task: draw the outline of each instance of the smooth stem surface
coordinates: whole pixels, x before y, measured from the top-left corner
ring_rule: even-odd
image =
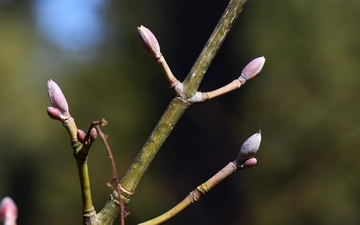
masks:
[[[233,163],[235,162],[230,162],[222,169],[207,181],[196,188],[204,195],[208,192],[219,183],[229,176],[237,172],[238,167]]]
[[[241,87],[243,83],[238,79],[236,79],[230,83],[220,88],[213,91],[208,92],[204,93],[202,93],[203,97],[202,96],[202,101],[206,101],[214,98],[232,91]]]
[[[159,60],[157,60],[157,61],[162,69],[170,85],[170,87],[175,87],[176,84],[179,83],[179,82],[173,74],[171,70],[164,57],[165,56],[161,56]]]
[[[241,12],[247,0],[231,0],[228,5],[214,30],[196,61],[183,83],[184,87],[184,95],[185,99],[190,98],[195,94],[207,70],[222,44],[227,35],[238,16]]]
[[[196,189],[189,193],[189,195],[177,205],[165,213],[153,219],[140,224],[138,225],[154,225],[161,224],[167,221],[175,216],[192,204],[200,200],[201,197],[203,196],[214,187],[223,180],[236,172],[238,168],[234,163],[235,162],[230,162],[222,169],[207,181],[196,188]]]
[[[81,188],[83,203],[83,215],[84,219],[95,215],[96,213],[92,203],[91,191],[90,186],[90,182],[88,170],[87,161],[85,158],[83,159],[75,156],[76,161],[78,169],[79,176]]]
[[[77,139],[77,132],[78,130],[74,119],[71,117],[66,121],[64,122],[64,126],[67,130],[69,134],[71,140],[71,144],[73,149],[73,154],[75,158],[77,166],[80,183],[81,191],[82,195],[83,211],[83,224],[92,224],[93,219],[96,213],[93,206],[90,185],[90,181],[87,163],[87,157],[89,149],[89,146],[84,147]]]
[[[120,183],[121,183],[122,189],[125,189],[129,194],[126,196],[128,199],[124,201],[125,206],[129,201],[139,182],[145,172],[153,159],[166,139],[169,135],[180,118],[186,110],[188,108],[188,104],[180,98],[174,98],[170,103],[167,109],[159,121],[152,133],[139,153],[131,166],[128,170],[125,176]]]
[[[169,220],[178,214],[192,204],[200,199],[202,195],[201,192],[196,189],[190,193],[187,197],[174,207],[170,210],[163,214],[151,220],[138,224],[139,225],[154,225],[161,224]]]
[[[117,193],[115,194],[111,194],[110,197],[111,197],[100,212],[97,214],[98,224],[101,225],[113,225],[114,221],[121,211],[120,211],[118,197]]]

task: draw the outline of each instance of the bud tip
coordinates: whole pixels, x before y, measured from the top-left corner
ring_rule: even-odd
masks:
[[[60,118],[61,117],[63,119],[69,118],[70,117],[69,112],[68,104],[66,99],[60,88],[53,80],[49,79],[47,82],[48,92],[49,98],[53,108],[57,109],[61,114]],[[48,112],[50,116],[52,116],[49,112],[49,108],[48,111]]]
[[[266,60],[264,56],[262,56],[252,60],[251,62],[246,65],[241,74],[239,78],[240,79],[242,78],[246,80],[246,81],[252,79],[258,74],[260,73],[264,65],[265,61]]]
[[[242,167],[243,167],[246,161],[250,159],[255,155],[258,150],[260,146],[261,140],[261,130],[258,131],[258,132],[254,134],[245,141],[241,147],[238,157],[236,160],[236,162],[237,166]]]

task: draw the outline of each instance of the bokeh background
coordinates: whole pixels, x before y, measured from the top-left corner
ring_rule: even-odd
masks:
[[[136,224],[161,214],[179,202],[191,191],[236,157],[242,142],[261,127],[263,140],[257,156],[258,165],[250,169],[241,171],[220,184],[205,197],[168,223],[175,224],[277,225],[282,224],[360,224],[360,150],[360,107],[359,101],[360,81],[360,1],[352,0],[273,0],[249,0],[204,79],[199,91],[209,91],[226,84],[238,77],[243,67],[253,58],[264,55],[267,61],[261,74],[240,89],[206,103],[193,106],[182,118],[146,173],[127,209],[131,214],[125,224]],[[160,68],[139,45],[136,26],[143,25],[151,29],[157,37],[168,63],[179,80],[184,79],[224,10],[228,1],[224,0],[141,1],[79,0],[0,0],[0,197],[11,196],[17,203],[19,210],[18,224],[81,224],[81,199],[76,168],[66,131],[59,122],[49,119],[45,111],[49,104],[45,82],[51,78],[60,85],[68,100],[71,112],[80,128],[86,130],[92,121],[105,118],[110,122],[103,130],[108,134],[120,177],[125,173],[165,109],[172,96]],[[101,141],[96,141],[88,158],[95,207],[99,211],[107,200],[111,191],[105,185],[111,178],[109,161]]]

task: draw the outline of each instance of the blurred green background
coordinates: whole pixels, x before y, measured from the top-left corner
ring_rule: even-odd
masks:
[[[352,0],[291,0],[249,0],[204,79],[199,91],[209,91],[226,84],[238,77],[243,67],[253,58],[264,55],[267,60],[261,75],[240,89],[206,103],[193,106],[180,121],[145,175],[127,209],[131,214],[125,224],[136,224],[161,214],[179,202],[191,191],[236,157],[241,143],[261,127],[263,140],[257,156],[258,165],[248,170],[241,171],[220,184],[205,197],[168,223],[175,224],[277,225],[282,224],[360,224],[360,166],[358,162],[360,139],[359,103],[360,69],[360,1]],[[72,115],[81,129],[86,130],[92,121],[106,118],[110,124],[102,130],[107,133],[118,167],[118,174],[122,177],[154,127],[172,97],[160,68],[142,49],[137,38],[136,26],[143,25],[152,30],[159,40],[162,51],[177,78],[184,79],[224,10],[228,1],[223,0],[141,1],[120,1],[100,0],[92,1],[0,0],[0,155],[0,197],[11,196],[17,203],[19,210],[18,224],[81,224],[81,199],[76,168],[66,131],[59,122],[49,119],[45,111],[49,104],[46,86],[47,79],[52,79],[58,83],[67,97]],[[106,152],[100,141],[95,141],[90,155],[89,163],[94,203],[97,210],[101,210],[111,191],[105,186],[111,179],[111,170]]]

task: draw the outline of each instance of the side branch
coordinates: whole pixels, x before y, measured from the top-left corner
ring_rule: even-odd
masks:
[[[249,168],[257,164],[257,160],[254,156],[258,150],[260,146],[261,138],[261,131],[258,131],[246,140],[241,147],[238,157],[234,161],[229,163],[222,169],[204,183],[198,186],[196,189],[189,193],[187,197],[174,207],[165,213],[153,219],[140,224],[138,225],[156,225],[164,223],[178,214],[192,204],[198,201],[204,195],[208,192],[214,187],[226,178],[235,173],[239,170]]]
[[[112,169],[112,182],[113,183],[109,184],[112,188],[113,187],[115,183],[115,189],[117,193],[121,193],[119,183],[118,175],[116,170],[116,166],[112,152],[109,145],[107,141],[107,135],[104,134],[101,129],[99,125],[104,126],[108,123],[107,122],[104,118],[100,121],[96,121],[92,123],[104,144],[108,154],[110,161]],[[124,205],[123,205],[121,197],[118,195],[119,206],[120,214],[121,225],[122,225],[126,224],[124,220],[127,213],[125,212]]]
[[[87,158],[90,147],[92,142],[84,143],[84,146],[78,139],[78,135],[82,133],[78,129],[74,119],[70,114],[68,104],[66,99],[59,86],[52,80],[48,80],[47,84],[48,88],[48,93],[49,97],[52,107],[48,107],[47,112],[52,119],[61,121],[63,125],[66,129],[69,135],[74,157],[76,161],[79,177],[82,197],[83,209],[83,224],[96,224],[96,212],[93,205],[92,200],[89,175],[87,163]]]
[[[252,158],[248,160],[249,162],[242,167],[238,167],[235,162],[230,162],[222,169],[207,181],[199,186],[195,189],[189,193],[189,195],[185,198],[178,204],[174,207],[165,213],[153,219],[139,224],[140,225],[154,225],[161,224],[169,220],[194,203],[200,200],[201,197],[203,196],[219,183],[228,177],[236,172],[240,169],[248,168],[256,164],[256,159]]]
[[[78,130],[75,123],[73,118],[71,116],[68,121],[70,123],[63,123],[68,132],[71,138],[71,143],[73,150],[73,155],[75,159],[77,166],[80,183],[82,197],[83,207],[83,224],[95,224],[96,217],[96,212],[92,202],[92,198],[89,174],[87,160],[88,153],[90,149],[91,145],[83,144],[78,140],[77,136]]]
[[[180,95],[171,101],[167,109],[153,131],[127,172],[121,182],[121,194],[124,200],[124,204],[127,205],[143,175],[164,142],[171,132],[175,125],[191,103],[191,100],[196,93],[201,81],[211,62],[238,16],[244,7],[246,0],[230,0],[230,1],[215,29],[184,82],[184,91]],[[140,37],[145,48],[156,60],[160,60],[161,56],[160,48],[155,38],[152,33],[143,27],[138,28]],[[173,85],[177,83],[176,79],[170,76],[169,81],[175,81]],[[168,72],[165,66],[163,71]]]
[[[206,72],[212,61],[219,49],[227,35],[238,16],[241,12],[247,0],[231,0],[228,5],[214,30],[196,61],[183,83],[184,87],[184,99],[191,98],[195,94]]]

